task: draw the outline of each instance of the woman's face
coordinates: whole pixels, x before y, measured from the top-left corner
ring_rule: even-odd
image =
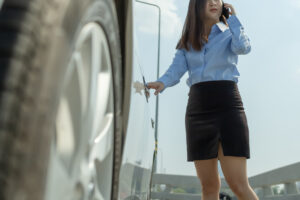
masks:
[[[222,0],[207,0],[205,10],[205,16],[206,20],[217,22],[219,21],[219,17],[221,16],[222,12]]]

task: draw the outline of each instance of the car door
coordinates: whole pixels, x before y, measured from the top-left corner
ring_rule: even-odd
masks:
[[[157,75],[157,51],[158,35],[152,33],[150,34],[143,29],[147,24],[147,18],[158,18],[155,8],[149,6],[137,1],[133,1],[133,27],[134,31],[133,40],[133,63],[131,93],[128,125],[127,127],[120,173],[119,192],[119,199],[148,199],[150,194],[152,173],[154,168],[155,149],[155,133],[156,99],[154,95],[150,95],[149,90],[145,86],[146,83],[155,79]],[[154,24],[154,26],[158,26],[158,19]]]

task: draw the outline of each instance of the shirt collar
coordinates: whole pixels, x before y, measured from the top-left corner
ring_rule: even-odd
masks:
[[[221,22],[216,23],[216,24],[221,31],[223,32],[230,27],[227,27],[227,25],[220,21]]]

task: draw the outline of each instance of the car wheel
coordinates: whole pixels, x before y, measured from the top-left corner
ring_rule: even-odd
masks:
[[[54,0],[32,0],[28,1],[10,0],[5,0],[0,13],[0,136],[0,199],[7,200],[46,200],[117,199],[117,190],[121,153],[122,125],[121,121],[122,91],[123,87],[119,32],[116,12],[113,1],[107,0],[68,1]]]

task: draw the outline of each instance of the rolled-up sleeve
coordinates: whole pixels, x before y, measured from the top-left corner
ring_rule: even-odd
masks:
[[[246,33],[245,32],[244,28],[240,21],[236,15],[231,15],[227,20],[227,22],[229,26],[229,28],[232,34],[231,47],[231,49],[235,54],[240,55],[249,53],[251,50],[250,40]]]
[[[164,74],[158,79],[155,81],[159,81],[163,83],[164,85],[164,89],[159,92],[161,93],[168,87],[169,87],[173,86],[180,82],[180,79],[184,74],[187,70],[187,63],[185,55],[183,49],[177,49],[175,54],[173,58],[173,60],[171,64]]]

